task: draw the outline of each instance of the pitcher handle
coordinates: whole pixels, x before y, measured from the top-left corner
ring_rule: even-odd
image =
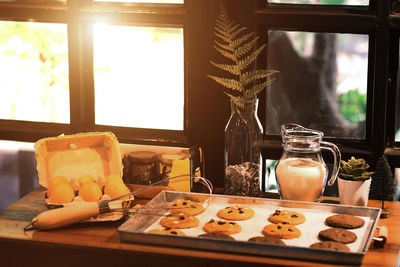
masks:
[[[339,170],[341,159],[341,155],[340,151],[336,145],[332,143],[323,141],[321,141],[321,148],[331,151],[334,157],[334,164],[332,174],[330,180],[328,181],[328,185],[331,186],[335,183]]]

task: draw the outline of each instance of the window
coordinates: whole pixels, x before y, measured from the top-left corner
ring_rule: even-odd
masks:
[[[20,1],[0,1],[0,36],[4,36],[3,25],[22,25],[26,27],[45,27],[34,31],[45,33],[44,38],[55,38],[52,46],[47,47],[57,58],[57,65],[52,65],[52,71],[46,70],[44,76],[35,75],[35,80],[15,75],[14,66],[5,67],[1,64],[0,82],[2,95],[6,87],[9,99],[15,91],[16,85],[24,83],[22,103],[13,111],[8,100],[0,100],[0,139],[33,142],[40,138],[84,131],[113,131],[122,143],[157,144],[180,146],[200,145],[205,153],[206,176],[212,180],[215,187],[222,187],[224,172],[223,163],[224,137],[223,132],[230,113],[229,101],[217,84],[205,76],[215,71],[209,61],[218,55],[213,46],[215,21],[221,1],[186,0],[158,1],[104,1],[54,0],[38,1],[24,0]],[[297,0],[248,0],[242,1],[223,1],[232,18],[244,25],[255,29],[260,36],[259,42],[267,42],[268,46],[258,64],[281,70],[277,81],[260,96],[259,115],[265,130],[263,152],[265,159],[278,159],[282,153],[278,126],[287,120],[273,113],[280,109],[285,110],[285,100],[278,93],[286,83],[295,83],[295,76],[304,76],[304,69],[294,75],[283,64],[296,65],[285,55],[275,58],[282,51],[277,42],[286,38],[286,42],[301,61],[308,61],[316,52],[316,44],[332,43],[334,47],[323,45],[319,48],[327,53],[326,64],[334,67],[336,75],[329,73],[313,77],[314,82],[327,83],[330,77],[329,93],[320,103],[311,106],[306,119],[297,121],[305,126],[323,130],[326,134],[326,139],[338,145],[344,158],[354,155],[365,157],[369,163],[384,152],[388,144],[392,147],[398,146],[400,140],[394,137],[400,126],[395,119],[400,117],[397,88],[400,20],[395,12],[399,2],[390,0]],[[38,106],[40,90],[54,96],[53,103]],[[32,113],[24,111],[21,116],[16,116],[21,105],[43,109]],[[0,60],[4,60],[5,38],[0,39]],[[18,71],[30,74],[29,65],[24,63]],[[321,92],[321,86],[315,84],[311,89],[315,92]],[[48,117],[48,109],[55,109],[57,115]],[[333,115],[339,120],[333,124],[327,117]],[[331,109],[327,112],[323,103],[329,103]],[[47,78],[56,75],[56,84]],[[13,75],[5,75],[3,71],[12,71]],[[36,64],[44,64],[36,57]],[[296,83],[304,85],[301,79]],[[37,93],[32,89],[40,87]],[[316,67],[309,63],[308,68]],[[291,85],[286,90],[293,90]]]
[[[366,103],[368,67],[368,35],[284,31],[272,30],[268,32],[268,69],[281,70],[277,80],[267,89],[266,106],[266,118],[265,125],[266,133],[272,135],[280,134],[280,125],[287,123],[295,123],[323,131],[326,137],[339,137],[355,139],[365,139]]]
[[[183,0],[132,0],[134,1],[130,0],[94,0],[94,2],[120,2],[137,3],[173,3],[182,4],[183,2]]]
[[[208,175],[215,179],[214,186],[222,186],[221,172],[223,159],[218,157],[220,142],[216,145],[212,133],[223,128],[223,123],[217,122],[225,120],[221,112],[212,108],[220,109],[219,100],[222,96],[212,87],[207,84],[206,77],[210,46],[208,33],[215,21],[205,1],[189,0],[112,1],[48,0],[39,1],[23,0],[19,1],[0,1],[0,25],[22,25],[37,32],[39,25],[43,25],[39,40],[51,45],[51,55],[57,57],[57,67],[53,64],[39,75],[27,70],[30,65],[18,61],[18,66],[8,66],[5,70],[13,75],[1,75],[2,94],[7,89],[8,100],[1,98],[0,117],[0,140],[35,142],[41,138],[63,134],[92,131],[112,131],[122,143],[176,146],[200,145],[210,161]],[[33,35],[26,35],[25,46],[29,47],[34,41]],[[15,74],[23,71],[37,80],[28,80],[29,76],[20,77]],[[38,69],[41,65],[41,60],[38,55],[32,64]],[[15,97],[17,84],[21,85],[19,103]],[[4,46],[0,46],[0,60],[4,59]],[[51,75],[58,75],[57,82],[47,80]],[[219,8],[219,3],[214,1],[210,10]],[[44,48],[38,44],[37,54]],[[21,109],[21,116],[13,116]],[[57,42],[46,40],[57,37]],[[0,45],[5,42],[3,37]],[[2,30],[0,36],[5,36]]]
[[[95,24],[94,29],[94,65],[95,99],[95,124],[157,129],[184,130],[184,77],[183,32],[181,28],[147,27],[136,27]]]
[[[68,51],[67,24],[50,23],[5,21],[0,21],[0,88],[2,88],[2,96],[0,100],[0,119],[48,122],[69,123],[69,108]]]
[[[300,4],[329,5],[368,5],[369,1],[370,0],[271,0],[268,2],[275,3],[281,3],[296,4]]]
[[[0,56],[2,72],[0,84],[5,96],[0,99],[0,127],[3,131],[1,139],[27,141],[36,141],[38,138],[85,131],[113,131],[121,141],[153,144],[157,143],[188,146],[188,111],[186,87],[184,42],[187,25],[183,0],[131,1],[34,1],[14,1],[0,2],[2,11],[0,15]]]
[[[397,76],[399,47],[398,30],[400,25],[396,15],[391,15],[391,6],[396,7],[392,1],[305,1],[269,0],[264,2],[257,11],[257,28],[268,42],[268,50],[265,61],[268,67],[281,68],[281,77],[267,89],[265,96],[264,121],[267,134],[264,143],[264,154],[266,158],[275,159],[280,156],[280,146],[279,125],[292,120],[304,126],[321,130],[325,133],[325,139],[338,144],[344,159],[352,155],[365,158],[373,165],[384,152],[386,148],[395,148],[395,132],[398,132],[399,126],[394,117],[398,106],[398,95],[393,88],[398,81]],[[373,20],[384,22],[374,26]],[[291,116],[286,116],[287,109],[291,110]],[[312,74],[317,66],[317,76]],[[306,92],[307,98],[300,97]],[[320,62],[313,63],[313,59]]]

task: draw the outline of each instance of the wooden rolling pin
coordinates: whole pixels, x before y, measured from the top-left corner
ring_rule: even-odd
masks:
[[[41,213],[32,220],[23,230],[28,230],[37,229],[46,230],[53,229],[69,225],[74,223],[81,222],[92,217],[98,216],[100,214],[106,213],[116,209],[120,209],[122,203],[121,199],[128,197],[132,199],[138,194],[145,192],[154,187],[172,180],[175,182],[186,178],[190,174],[186,174],[169,178],[167,177],[159,181],[152,184],[141,187],[127,194],[117,197],[113,199],[96,202],[80,202],[70,206],[48,210]]]
[[[41,229],[46,230],[53,229],[61,227],[75,223],[80,222],[103,213],[110,211],[108,205],[108,201],[101,201],[99,202],[82,202],[72,205],[68,207],[58,208],[45,211],[39,214],[39,215],[32,219],[32,221],[25,229],[25,230],[34,229]]]

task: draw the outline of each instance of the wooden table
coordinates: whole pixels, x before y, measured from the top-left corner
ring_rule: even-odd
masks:
[[[0,212],[0,266],[74,266],[175,266],[193,267],[198,266],[249,266],[253,265],[290,266],[339,266],[325,263],[266,257],[206,251],[200,251],[189,249],[128,243],[120,243],[117,227],[123,222],[82,223],[60,229],[48,231],[30,231],[24,232],[23,228],[39,213],[46,210],[42,191],[38,189],[32,192],[6,209]],[[394,202],[388,202],[385,206],[391,209],[392,213],[391,217],[387,219],[380,219],[378,225],[388,227],[389,234],[386,245],[382,248],[370,248],[363,261],[362,266],[397,266],[400,246],[400,203]],[[368,206],[379,207],[381,202],[375,201],[370,201]]]

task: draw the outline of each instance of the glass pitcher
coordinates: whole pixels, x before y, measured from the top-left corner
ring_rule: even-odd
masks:
[[[334,164],[332,174],[328,183],[329,186],[333,185],[336,179],[338,173],[341,156],[340,152],[337,146],[328,142],[322,141],[323,132],[311,129],[308,129],[296,124],[286,124],[281,126],[282,143],[283,147],[283,153],[276,167],[276,176],[279,192],[282,199],[289,200],[319,202],[324,191],[327,180],[328,170],[326,165],[321,155],[321,148],[326,149],[331,151],[334,157]]]

